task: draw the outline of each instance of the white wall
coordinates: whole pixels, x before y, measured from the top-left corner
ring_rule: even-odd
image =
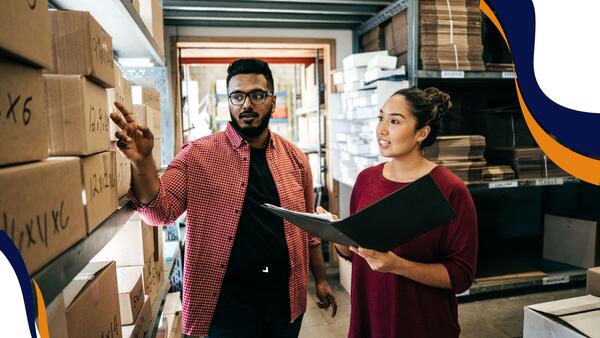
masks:
[[[312,29],[249,28],[210,27],[179,27],[167,26],[165,29],[165,37],[168,42],[171,36],[177,35],[184,36],[224,37],[254,37],[309,38],[336,39],[336,68],[342,68],[342,59],[352,53],[352,30],[334,30]]]

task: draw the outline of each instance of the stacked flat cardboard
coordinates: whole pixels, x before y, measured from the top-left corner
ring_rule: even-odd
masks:
[[[48,5],[47,0],[41,0],[37,1],[3,1],[0,13],[0,54],[2,54],[36,66],[48,69],[52,67],[52,56],[50,38],[50,27],[48,13]],[[1,77],[4,82],[4,76]],[[26,80],[22,83],[28,83]]]
[[[393,18],[385,25],[384,30],[385,48],[389,53],[391,55],[398,57],[398,64],[407,64],[408,38],[408,32],[407,11],[403,11],[391,17]]]
[[[493,284],[501,282],[537,280],[546,276],[544,272],[538,270],[523,261],[517,256],[510,253],[500,252],[494,252],[494,255],[479,255],[478,260],[475,280],[478,285]]]
[[[0,113],[0,144],[0,165],[5,165],[44,159],[48,157],[48,127],[46,115],[44,88],[41,70],[27,67],[11,61],[0,58]]]
[[[590,268],[600,265],[600,239],[598,235],[600,231],[599,225],[600,215],[597,210],[568,210],[545,215],[544,222],[543,257],[546,259],[583,268]]]
[[[515,174],[510,166],[485,166],[482,171],[482,180],[485,181],[510,180],[515,178]]]
[[[486,138],[486,145],[491,148],[508,147],[536,147],[537,145],[531,133],[528,128],[519,106],[504,106],[495,108],[474,111],[474,115],[480,119],[480,131]]]
[[[446,1],[436,0],[425,0],[419,2],[420,24],[419,28],[420,40],[420,54],[423,70],[486,70],[482,58],[483,48],[481,34],[481,17],[478,0],[450,0]]]
[[[569,338],[598,337],[598,332],[600,332],[600,298],[590,295],[583,296],[527,306],[524,309],[523,338],[539,338],[554,337]]]
[[[118,338],[122,337],[119,303],[119,295],[117,283],[116,266],[114,262],[94,262],[89,264],[67,286],[63,292],[66,309],[66,318],[69,337],[111,337]]]
[[[118,208],[117,187],[115,158],[116,153],[108,151],[81,158],[81,169],[85,191],[85,200],[86,222],[88,233],[92,232],[98,226],[110,215]]]
[[[513,71],[514,69],[514,64],[512,63],[490,63],[486,62],[485,64],[486,70],[491,71]]]
[[[54,156],[74,155],[78,156],[89,155],[104,151],[108,151],[110,147],[109,138],[109,127],[108,116],[106,112],[106,91],[95,83],[80,75],[44,75],[44,80],[46,95],[46,104],[48,111],[48,123],[50,130],[49,144],[50,154]]]
[[[85,236],[85,222],[84,211],[81,196],[81,178],[79,158],[69,158],[67,159],[55,159],[0,169],[0,208],[4,218],[4,230],[13,241],[23,257],[30,274],[34,273],[49,262]]]
[[[442,164],[451,171],[466,183],[474,182],[478,182],[483,180],[483,170],[486,164],[485,161],[459,161],[455,162],[450,162]]]
[[[456,135],[452,136],[438,136],[435,143],[423,149],[423,155],[429,160],[440,163],[462,161],[482,161],[486,144],[486,138],[480,135]]]
[[[569,175],[565,172],[553,162],[545,156],[541,149],[536,147],[530,147],[528,148],[488,148],[486,151],[486,157],[490,163],[509,165],[512,167],[517,177],[522,179],[539,178],[568,176]]]
[[[360,45],[363,52],[368,52],[384,50],[385,48],[384,29],[377,26],[361,36],[360,39]]]
[[[85,75],[105,88],[111,88],[115,86],[112,39],[88,12],[70,11],[51,11],[50,16],[52,35],[52,44],[54,59],[53,73],[68,75]]]

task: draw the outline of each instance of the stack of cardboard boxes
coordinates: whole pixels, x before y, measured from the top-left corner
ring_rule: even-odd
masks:
[[[138,123],[146,126],[151,130],[154,136],[154,146],[152,155],[157,169],[161,168],[162,160],[162,154],[161,139],[162,131],[161,126],[160,93],[152,89],[140,86],[135,86],[132,88],[134,112]]]
[[[486,145],[486,140],[484,136],[480,135],[454,135],[450,136],[438,136],[434,144],[423,149],[423,156],[431,161],[442,164],[465,182],[465,183],[481,181],[483,176],[483,169],[486,164],[484,153]]]
[[[379,162],[379,149],[375,134],[378,112],[393,93],[408,86],[408,81],[405,80],[405,66],[397,67],[397,57],[388,55],[386,50],[379,52],[361,53],[348,56],[343,61],[344,68],[342,72],[334,72],[333,82],[341,89],[341,109],[332,117],[344,122],[333,124],[332,129],[333,140],[332,147],[338,151],[340,157],[339,162],[340,174],[345,182],[353,182],[360,171]]]
[[[2,145],[0,152],[0,206],[3,217],[3,227],[21,253],[30,274],[34,273],[86,235],[85,217],[81,194],[82,178],[79,158],[48,160],[49,150],[49,126],[44,88],[43,69],[51,70],[54,66],[51,44],[50,21],[46,1],[37,1],[33,7],[28,2],[11,1],[3,5],[0,14],[0,97],[0,141]]]

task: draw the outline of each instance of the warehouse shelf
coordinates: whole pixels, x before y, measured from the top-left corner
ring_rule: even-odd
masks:
[[[88,11],[100,24],[112,38],[113,50],[118,58],[147,59],[152,60],[155,65],[165,66],[165,61],[164,52],[161,52],[154,38],[129,0],[84,1],[78,0],[50,0],[50,4],[58,9]]]
[[[122,197],[119,201],[119,208],[115,211],[98,226],[93,232],[60,255],[55,259],[32,276],[32,279],[36,281],[41,290],[45,303],[48,304],[77,276],[98,252],[107,245],[110,240],[115,236],[135,213],[133,203],[126,197]],[[159,176],[164,172],[164,168],[159,171]]]
[[[41,290],[45,303],[48,304],[79,274],[90,261],[122,228],[134,213],[133,203],[125,197],[120,200],[120,207],[89,235],[80,241],[34,275],[33,278],[37,283]]]
[[[470,80],[514,80],[515,76],[514,72],[510,71],[442,71],[422,70],[418,70],[417,75],[418,79],[453,80],[451,81]]]
[[[152,304],[152,315],[150,325],[150,329],[144,337],[149,338],[155,337],[158,330],[158,326],[162,317],[163,307],[171,285],[171,278],[174,272],[175,260],[177,260],[180,254],[179,246],[174,246],[174,251],[172,255],[165,252],[165,262],[164,274],[165,278],[162,283],[156,299]],[[164,249],[166,251],[169,246],[165,244]]]

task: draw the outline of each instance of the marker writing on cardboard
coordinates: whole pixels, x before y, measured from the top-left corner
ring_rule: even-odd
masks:
[[[115,338],[120,336],[120,329],[119,320],[117,319],[117,315],[115,314],[106,331],[103,331],[100,338]]]
[[[28,106],[32,100],[31,96],[26,97],[19,95],[13,97],[9,91],[7,94],[8,104],[5,114],[1,112],[2,108],[0,104],[0,114],[5,116],[7,120],[12,120],[14,124],[18,124],[22,121],[23,125],[27,126],[31,119],[31,111]]]
[[[64,214],[64,201],[61,200],[60,207],[32,216],[29,221],[25,223],[25,227],[21,227],[17,228],[15,217],[9,217],[7,212],[3,211],[4,230],[11,238],[20,251],[24,249],[28,249],[32,246],[35,246],[38,242],[42,242],[47,249],[49,241],[48,226],[52,227],[53,229],[50,235],[56,236],[68,227],[70,216]]]
[[[109,50],[107,40],[99,35],[92,36],[92,40],[93,50],[96,60],[101,64],[110,64],[112,69],[113,61],[112,50]]]
[[[102,133],[108,131],[108,119],[102,108],[97,108],[92,105],[89,106],[90,123],[89,128],[90,132],[95,133]]]
[[[98,174],[94,173],[90,179],[90,185],[92,193],[91,199],[93,200],[96,196],[101,194],[108,189],[116,187],[116,181],[113,173],[103,172],[105,173]]]

